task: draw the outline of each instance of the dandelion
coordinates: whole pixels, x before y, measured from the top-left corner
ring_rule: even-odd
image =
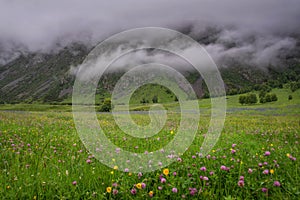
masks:
[[[111,187],[107,187],[106,190],[107,193],[111,193],[112,189]]]
[[[152,191],[151,191],[147,194],[149,194],[149,197],[153,197],[154,192]]]
[[[270,171],[271,174],[274,174],[274,170],[272,168]]]
[[[136,183],[136,187],[139,189],[142,189],[142,185],[143,184],[139,183],[137,185]]]
[[[273,185],[276,187],[280,187],[281,185],[279,181],[274,181]]]
[[[114,166],[113,168],[114,170],[118,170],[118,166]]]
[[[175,132],[172,130],[171,129],[170,134],[173,134]]]
[[[167,168],[163,170],[163,174],[167,176],[168,176],[169,172],[169,168],[168,170]]]
[[[172,188],[172,192],[175,193],[179,192],[178,191],[177,188]]]

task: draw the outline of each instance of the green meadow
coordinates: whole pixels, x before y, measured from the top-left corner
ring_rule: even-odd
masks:
[[[85,147],[79,137],[74,124],[72,114],[72,107],[67,105],[28,104],[0,105],[0,199],[225,199],[300,199],[300,165],[299,161],[300,113],[300,89],[292,93],[289,89],[273,89],[272,91],[278,95],[278,101],[269,103],[249,105],[239,105],[238,100],[239,95],[227,97],[227,113],[224,128],[218,141],[208,155],[201,155],[201,145],[206,136],[210,119],[210,99],[203,99],[198,101],[201,115],[196,136],[192,144],[183,155],[176,155],[176,161],[167,167],[148,173],[133,173],[119,170],[117,165],[111,168],[104,165],[93,156]],[[109,113],[97,113],[98,120],[108,139],[121,148],[135,153],[145,153],[161,149],[173,139],[179,127],[180,117],[180,107],[178,102],[167,102],[162,104],[167,110],[167,122],[161,131],[155,135],[146,139],[134,138],[120,130]],[[146,125],[149,121],[149,116],[138,112],[133,112],[132,117],[137,124]],[[129,108],[134,111],[141,111],[148,110],[151,104],[142,104],[133,101]],[[288,100],[290,93],[294,98]]]

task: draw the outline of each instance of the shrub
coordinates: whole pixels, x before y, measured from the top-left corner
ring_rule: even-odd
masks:
[[[100,107],[99,111],[102,112],[110,112],[112,108],[111,101],[111,100],[112,99],[108,98],[106,99],[105,99],[103,103]]]

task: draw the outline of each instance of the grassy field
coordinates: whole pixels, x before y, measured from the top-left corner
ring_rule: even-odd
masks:
[[[56,111],[71,111],[70,106],[60,107],[45,105],[25,105],[25,112],[14,112],[19,105],[10,106],[6,105],[1,107],[0,115],[0,199],[155,199],[300,199],[299,141],[300,133],[300,90],[293,93],[293,100],[287,101],[289,90],[282,89],[273,91],[279,96],[277,102],[247,106],[238,105],[238,96],[229,96],[227,100],[228,110],[224,128],[217,144],[209,154],[204,157],[199,155],[201,145],[206,133],[210,116],[208,111],[210,107],[210,99],[199,100],[200,109],[204,110],[194,142],[184,155],[176,155],[177,161],[167,167],[151,172],[137,174],[119,171],[117,166],[112,169],[102,164],[90,153],[86,150],[77,133],[73,122],[72,113],[68,112],[52,112]],[[98,114],[99,122],[109,139],[119,147],[137,153],[144,153],[163,148],[176,134],[179,125],[180,115],[173,111],[178,111],[178,103],[171,103],[163,105],[169,110],[168,120],[162,131],[146,140],[134,138],[122,132],[116,125],[111,114]],[[131,117],[139,124],[147,124],[149,119],[147,115],[135,114]],[[32,108],[36,111],[26,112]],[[39,110],[44,112],[34,112]]]

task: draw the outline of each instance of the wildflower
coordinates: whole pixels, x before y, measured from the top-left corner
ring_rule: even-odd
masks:
[[[244,182],[244,176],[240,176],[239,180],[243,180]]]
[[[178,174],[175,172],[173,172],[173,176],[176,176]]]
[[[172,130],[171,129],[170,134],[173,134],[175,132]]]
[[[107,193],[111,193],[112,189],[111,187],[107,187],[106,190]]]
[[[125,167],[124,172],[129,172],[129,170],[130,169],[126,168]]]
[[[268,163],[266,162],[262,163],[265,165],[268,165]]]
[[[141,183],[142,188],[144,189],[146,186],[146,184],[145,183]]]
[[[274,181],[273,185],[276,187],[280,187],[281,185],[279,181]]]
[[[138,174],[138,178],[141,178],[142,177],[142,173],[140,171]]]
[[[167,168],[163,170],[163,174],[167,176],[168,176],[169,172],[169,168],[168,170]]]
[[[89,158],[88,160],[87,158],[86,163],[90,164],[92,162]]]
[[[223,165],[219,168],[224,171],[228,171],[229,169],[225,166]]]
[[[191,157],[194,159],[197,157],[194,155]]]
[[[268,190],[267,188],[262,188],[262,192],[266,193]]]
[[[243,180],[239,180],[238,183],[239,188],[240,187],[244,187],[244,181]]]
[[[236,150],[232,149],[231,152],[233,154],[237,153],[236,152]]]
[[[114,166],[113,168],[114,170],[118,170],[118,166]]]
[[[73,185],[77,185],[77,181],[73,181],[72,183]]]
[[[197,192],[197,189],[195,188],[189,188],[190,192],[190,195],[194,196]]]
[[[250,168],[248,170],[249,175],[250,174],[254,171]]]
[[[266,151],[264,155],[266,156],[270,156],[268,155],[272,154],[268,151]]]
[[[112,171],[109,173],[114,174],[114,172]]]
[[[139,189],[142,189],[142,185],[143,184],[139,183],[137,185],[136,183],[136,187]]]
[[[158,190],[162,190],[162,186],[158,186]]]
[[[205,168],[204,166],[199,169],[202,171],[206,171],[206,166]]]
[[[204,181],[208,181],[210,179],[208,177],[204,176],[203,179]]]
[[[262,167],[262,163],[259,163],[258,166],[261,167]]]
[[[113,195],[114,195],[118,194],[118,190],[117,189],[113,189]]]
[[[269,173],[269,169],[268,171],[267,169],[263,171],[263,174],[268,174]]]
[[[212,170],[209,174],[212,176],[213,174],[214,176],[214,172]]]
[[[165,183],[166,181],[166,179],[165,178],[161,178],[161,183]]]
[[[113,187],[117,187],[119,185],[117,183],[113,183],[112,185]]]
[[[233,148],[238,144],[232,144],[232,148]]]
[[[152,191],[151,191],[148,193],[150,197],[153,197],[154,192]]]
[[[131,194],[134,195],[137,193],[136,189],[133,188],[131,191]]]
[[[288,157],[290,157],[290,154],[288,153],[285,155]]]
[[[274,174],[274,170],[272,168],[270,171],[271,174]]]
[[[179,192],[178,191],[177,188],[172,188],[172,192],[175,193]]]

